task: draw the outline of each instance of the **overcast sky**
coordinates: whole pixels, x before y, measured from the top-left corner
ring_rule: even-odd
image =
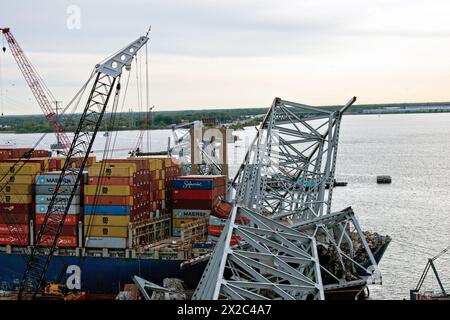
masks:
[[[3,3],[0,12],[0,27],[8,26],[55,96],[67,104],[87,78],[95,64],[146,32],[148,26],[152,25],[149,48],[150,102],[158,110],[217,108],[262,107],[269,106],[274,97],[315,105],[342,104],[355,95],[361,103],[450,101],[450,5],[449,1],[399,0],[317,0],[237,1],[177,0],[155,1],[132,0],[122,1],[82,1],[16,0]],[[6,54],[0,53],[3,95],[3,113],[8,114],[41,113],[8,49]],[[67,24],[74,16],[68,10],[72,4],[80,9],[79,28],[68,28]],[[136,105],[136,90],[130,90],[127,101],[131,107]]]

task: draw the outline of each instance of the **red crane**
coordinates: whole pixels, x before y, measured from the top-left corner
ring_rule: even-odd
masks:
[[[46,87],[39,75],[25,55],[23,51],[12,34],[9,28],[0,28],[7,41],[13,55],[26,81],[37,101],[45,116],[47,121],[57,137],[57,142],[63,150],[67,151],[70,146],[71,142],[65,133],[56,113],[53,109],[50,101],[45,92],[46,91]],[[5,48],[3,48],[4,52]]]

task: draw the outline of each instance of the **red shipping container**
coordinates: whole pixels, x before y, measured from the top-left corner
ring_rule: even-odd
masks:
[[[28,224],[30,220],[30,217],[28,213],[13,213],[9,214],[5,213],[1,213],[0,216],[0,223],[3,224]]]
[[[196,200],[211,200],[213,197],[213,190],[174,190],[173,193],[173,199]]]
[[[78,215],[72,214],[68,214],[65,219],[64,225],[78,225],[79,217]],[[43,224],[44,220],[45,214],[36,214],[35,220],[35,224],[38,225],[39,225]]]
[[[78,228],[77,225],[68,225],[64,224],[61,231],[60,236],[76,236]],[[42,224],[36,224],[35,230],[37,235],[39,231],[42,226]],[[55,234],[51,234],[47,233],[46,235],[50,236]]]
[[[75,236],[60,236],[57,241],[57,247],[76,247],[77,245],[77,237]],[[47,236],[43,236],[39,245],[39,246],[48,247],[52,245],[54,238],[55,237]]]
[[[130,196],[97,196],[97,199],[95,199],[95,196],[86,196],[85,195],[84,200],[85,205],[110,205],[127,206],[131,205],[136,201]]]
[[[214,202],[213,200],[188,200],[174,199],[173,202],[173,208],[176,209],[212,209]]]
[[[11,230],[13,232],[18,232],[22,234],[29,234],[29,225],[27,224],[0,224],[0,234],[6,235],[10,234]]]
[[[28,214],[32,213],[33,207],[33,205],[31,204],[0,204],[0,212],[8,212],[12,214]]]
[[[0,235],[0,245],[18,245],[16,246],[23,245],[21,246],[29,245],[29,235],[18,238],[10,235]]]

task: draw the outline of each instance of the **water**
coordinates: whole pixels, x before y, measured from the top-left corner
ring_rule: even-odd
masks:
[[[381,262],[380,267],[383,277],[383,285],[370,286],[371,297],[375,299],[398,299],[409,298],[409,290],[415,286],[422,272],[428,258],[433,256],[450,244],[450,195],[450,138],[450,114],[410,114],[406,115],[354,115],[344,116],[341,128],[336,177],[338,181],[348,181],[348,186],[335,188],[333,203],[333,210],[339,210],[351,205],[363,229],[390,235],[393,239]],[[252,127],[235,133],[242,139],[235,145],[229,144],[230,173],[235,172],[245,153],[245,148],[251,141],[255,131]],[[139,131],[122,131],[117,134],[115,157],[126,157],[139,136]],[[32,146],[41,134],[0,134],[0,144],[13,141],[17,147]],[[149,133],[151,141],[149,145],[151,151],[167,150],[167,138],[172,135],[170,130],[156,130]],[[444,284],[450,288],[450,267],[448,254],[435,262]],[[101,158],[106,138],[99,132],[93,149],[97,157]],[[392,185],[376,185],[376,175],[392,175]],[[55,142],[54,135],[48,134],[42,142],[42,149]],[[430,274],[425,284],[427,288],[437,289],[438,285]],[[145,151],[148,146],[145,133],[144,139]]]

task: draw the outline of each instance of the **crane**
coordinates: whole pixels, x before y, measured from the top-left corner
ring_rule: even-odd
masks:
[[[114,106],[118,103],[120,91],[120,78],[123,67],[130,68],[133,59],[138,51],[149,40],[147,36],[142,36],[95,67],[94,82],[81,117],[72,142],[66,155],[66,161],[62,169],[49,205],[35,243],[29,256],[24,274],[20,283],[17,299],[29,298],[34,299],[40,290],[53,254],[56,250],[57,242],[70,206],[76,190],[79,185],[87,160],[110,98],[114,90]],[[68,175],[74,175],[74,184],[66,187],[61,191],[62,180]],[[82,158],[79,168],[71,168],[72,157],[78,157]],[[24,292],[31,293],[26,297]],[[69,197],[59,197],[64,195]]]
[[[48,96],[51,94],[42,79],[25,54],[12,34],[10,28],[0,28],[10,48],[14,58],[16,61],[26,81],[45,116],[46,120],[55,133],[57,140],[57,146],[67,152],[67,150],[71,144],[69,139],[65,133],[63,127],[59,121],[57,113],[54,111],[51,105],[51,101]],[[3,47],[3,51],[7,50]]]

